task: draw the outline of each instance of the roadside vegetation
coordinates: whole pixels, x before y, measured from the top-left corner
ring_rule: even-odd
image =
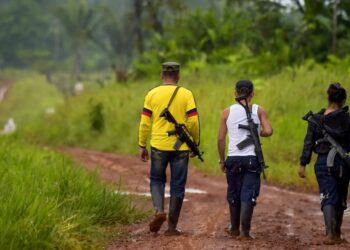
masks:
[[[134,207],[131,202],[130,198],[115,192],[118,188],[117,186],[107,186],[101,183],[96,173],[89,173],[65,156],[48,150],[29,146],[15,136],[0,137],[0,213],[1,217],[0,222],[1,233],[0,238],[0,249],[102,249],[110,237],[117,234],[116,225],[132,223],[144,218],[145,214]]]
[[[286,68],[280,73],[272,77],[252,79],[256,86],[255,102],[265,107],[274,128],[274,135],[268,139],[262,139],[263,147],[266,157],[266,161],[270,167],[267,171],[268,181],[277,184],[302,188],[316,188],[312,167],[308,168],[308,177],[307,181],[298,179],[296,172],[307,124],[300,118],[310,110],[317,111],[326,105],[326,95],[325,90],[330,83],[336,81],[343,83],[346,88],[350,88],[350,75],[340,67],[329,64],[327,67],[311,62],[299,68]],[[88,91],[80,96],[72,98],[66,103],[58,108],[57,114],[46,118],[31,134],[36,140],[57,145],[79,146],[101,150],[137,154],[137,144],[138,124],[143,103],[143,97],[148,90],[156,85],[159,80],[151,79],[126,84],[111,84],[99,90]],[[205,162],[201,163],[195,160],[192,161],[199,169],[219,175],[219,169],[217,164],[216,140],[221,110],[233,103],[234,82],[239,79],[233,76],[223,75],[220,71],[212,72],[208,69],[203,72],[199,72],[186,75],[181,81],[181,85],[192,90],[196,98],[201,120],[201,148],[204,152]]]

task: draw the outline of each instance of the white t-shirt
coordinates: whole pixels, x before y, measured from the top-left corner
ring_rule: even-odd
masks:
[[[229,138],[228,151],[228,156],[255,156],[255,145],[250,145],[241,150],[236,146],[241,142],[247,138],[250,133],[248,130],[237,127],[241,124],[244,125],[248,125],[247,116],[245,110],[241,105],[237,104],[233,104],[230,108],[229,115],[226,122],[228,133]],[[258,105],[253,103],[252,108],[252,118],[254,123],[258,125],[258,131],[260,131],[261,124],[258,115]]]

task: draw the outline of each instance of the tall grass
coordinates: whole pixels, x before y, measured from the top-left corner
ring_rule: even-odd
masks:
[[[267,160],[271,162],[270,179],[283,184],[303,186],[316,186],[316,182],[314,177],[312,163],[308,168],[308,178],[306,181],[298,178],[296,172],[303,144],[303,140],[306,132],[307,123],[300,118],[310,110],[317,112],[322,108],[327,107],[327,96],[326,91],[330,83],[335,82],[341,82],[345,88],[350,92],[350,77],[348,72],[334,68],[330,69],[315,65],[311,68],[304,66],[296,71],[291,69],[287,69],[282,73],[265,81],[262,89],[257,94],[257,101],[266,107],[269,113],[271,121],[275,130],[274,136],[269,139],[264,141]]]
[[[304,136],[307,124],[300,119],[309,110],[317,111],[326,105],[326,89],[330,82],[339,81],[350,91],[350,80],[349,75],[346,71],[335,68],[330,69],[314,64],[310,64],[296,69],[287,68],[277,75],[262,79],[252,79],[256,86],[255,96],[253,101],[263,106],[266,110],[274,129],[274,135],[270,138],[262,140],[266,161],[270,167],[267,171],[268,179],[272,182],[292,186],[315,187],[315,180],[313,176],[311,166],[308,170],[309,177],[306,181],[298,179],[296,173]],[[134,82],[127,85],[110,85],[98,91],[90,92],[72,99],[62,107],[57,115],[46,120],[44,125],[39,126],[41,132],[36,134],[36,138],[40,137],[44,141],[53,143],[80,146],[104,150],[131,153],[137,153],[137,141],[138,125],[144,96],[149,89],[157,85],[157,81],[150,81]],[[194,161],[199,168],[212,173],[218,173],[216,143],[219,120],[222,110],[233,103],[233,96],[234,84],[238,79],[221,70],[214,71],[208,70],[201,72],[187,75],[182,79],[180,84],[192,90],[196,98],[201,120],[201,147],[205,154],[205,164]],[[96,105],[103,105],[104,131],[97,132],[91,129],[90,113]]]
[[[131,223],[142,218],[145,215],[133,207],[129,198],[115,193],[112,187],[107,187],[99,182],[96,174],[89,173],[78,167],[66,157],[59,154],[25,145],[24,143],[13,137],[1,137],[0,142],[0,249],[102,249],[111,232],[107,227],[119,224]]]

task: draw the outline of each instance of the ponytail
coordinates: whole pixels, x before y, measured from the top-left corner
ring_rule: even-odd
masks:
[[[347,97],[347,95],[346,90],[342,87],[340,83],[331,83],[327,91],[328,97],[328,101],[331,103],[336,103],[340,106],[342,106],[344,103]]]

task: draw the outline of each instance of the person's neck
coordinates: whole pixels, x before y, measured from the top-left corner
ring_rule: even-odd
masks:
[[[177,82],[169,81],[165,81],[164,80],[163,85],[177,85]]]
[[[328,109],[331,110],[336,110],[334,111],[341,109],[341,106],[335,103],[331,103],[328,105]]]
[[[250,106],[251,104],[251,99],[246,100],[248,101],[244,100],[242,100],[239,102],[237,103],[240,103],[246,106]]]

